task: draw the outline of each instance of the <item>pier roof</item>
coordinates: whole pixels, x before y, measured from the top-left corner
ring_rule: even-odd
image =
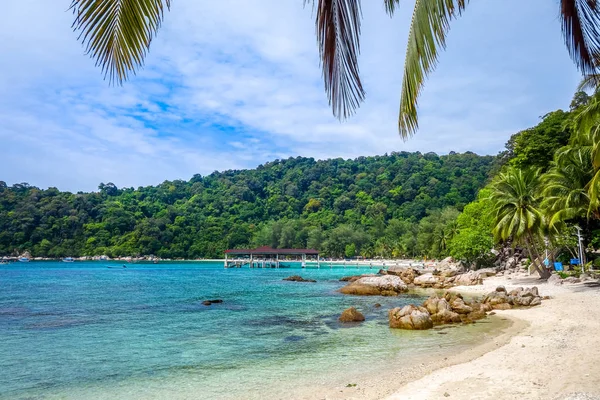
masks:
[[[226,254],[239,255],[317,255],[320,253],[316,250],[312,249],[274,249],[268,246],[264,246],[254,249],[230,249],[225,251]]]

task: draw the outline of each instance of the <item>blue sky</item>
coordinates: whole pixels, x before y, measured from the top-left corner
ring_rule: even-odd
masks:
[[[397,134],[397,113],[407,32],[412,10],[411,1],[402,2],[399,12],[391,20],[384,12],[383,1],[363,1],[363,29],[360,65],[367,98],[357,114],[342,124],[332,116],[323,89],[311,7],[303,8],[303,0],[175,0],[148,56],[145,68],[122,87],[110,87],[71,31],[70,1],[21,0],[4,5],[0,34],[0,180],[75,191],[94,191],[100,182],[113,182],[118,186],[137,187],[232,168],[252,168],[272,159],[301,155],[319,159],[381,154],[394,151],[499,153],[512,133],[535,125],[543,114],[559,108],[567,109],[579,78],[562,41],[557,1],[533,0],[472,1],[462,17],[454,22],[439,65],[426,84],[420,103],[420,129],[416,136],[404,143]]]

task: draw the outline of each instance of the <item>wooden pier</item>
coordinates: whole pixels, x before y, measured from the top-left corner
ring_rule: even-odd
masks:
[[[311,249],[275,249],[265,246],[254,249],[231,249],[225,251],[224,268],[240,268],[247,265],[251,268],[281,268],[281,261],[296,262],[301,262],[303,269],[310,260],[316,260],[317,266],[320,267],[319,251]]]

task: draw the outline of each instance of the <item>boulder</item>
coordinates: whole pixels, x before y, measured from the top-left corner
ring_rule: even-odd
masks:
[[[431,318],[434,324],[443,324],[458,323],[462,322],[461,316],[457,313],[450,310],[443,309],[436,314],[431,314]]]
[[[579,278],[573,277],[568,277],[564,279],[563,278],[563,283],[567,283],[572,284],[579,283],[581,282]]]
[[[400,267],[390,267],[385,273],[389,275],[394,275],[398,276],[407,284],[412,284],[415,278],[419,275],[418,271],[412,268]]]
[[[482,278],[474,271],[468,271],[468,272],[455,276],[453,282],[456,285],[466,286],[470,286],[477,285],[482,283]]]
[[[431,273],[428,273],[421,275],[414,278],[413,283],[418,286],[425,287],[432,287],[439,282],[439,278]]]
[[[347,276],[340,278],[340,281],[347,282],[353,282],[359,279],[365,277],[367,277],[378,276],[374,274],[363,274],[365,275]]]
[[[304,282],[316,282],[316,280],[309,279],[305,279],[298,275],[294,275],[283,279],[285,281]]]
[[[455,298],[450,304],[452,311],[453,311],[459,314],[468,314],[472,312],[473,308],[465,303],[463,299],[461,298]]]
[[[488,277],[497,275],[496,274],[496,269],[494,268],[483,268],[485,269],[480,269],[476,271],[476,274],[482,279]]]
[[[423,330],[433,328],[433,322],[429,313],[424,307],[420,307],[413,305],[408,305],[401,308],[397,307],[389,311],[389,324],[390,328],[414,330]]]
[[[497,292],[506,292],[506,288],[503,286],[499,286],[494,290]]]
[[[541,304],[541,297],[534,297],[529,305],[531,307],[536,306]]]
[[[455,262],[452,257],[448,257],[443,260],[437,264],[436,269],[439,275],[443,277],[452,277],[464,272],[464,266],[459,262]]]
[[[550,284],[557,285],[562,285],[563,281],[561,277],[557,274],[553,274],[548,278],[547,282]]]
[[[358,311],[355,307],[351,307],[343,311],[339,318],[340,323],[341,322],[361,322],[365,320],[365,318],[363,314]]]
[[[400,277],[393,275],[385,275],[383,276],[363,277],[341,288],[340,292],[344,294],[357,295],[375,295],[394,296],[399,294],[408,290],[408,287]]]
[[[423,303],[423,307],[427,309],[428,312],[432,315],[440,312],[444,310],[451,311],[450,303],[444,298],[440,298],[436,296],[432,296]]]

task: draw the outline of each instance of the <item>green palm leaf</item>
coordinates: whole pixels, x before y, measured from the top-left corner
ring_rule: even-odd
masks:
[[[329,102],[332,107],[334,115],[341,119],[346,118],[354,113],[364,99],[365,93],[360,78],[358,63],[358,55],[360,51],[360,44],[359,40],[361,23],[361,13],[360,0],[318,0],[316,7],[316,34],[319,47],[325,87]],[[311,1],[314,6],[315,0],[305,0],[305,4]]]
[[[83,42],[87,52],[96,61],[96,65],[101,66],[105,77],[112,83],[116,82],[120,84],[127,79],[130,73],[135,74],[136,70],[143,65],[145,57],[151,42],[163,19],[165,8],[170,8],[170,0],[73,0],[71,6],[76,17],[72,28],[80,32],[79,39]]]
[[[562,30],[566,45],[573,60],[584,75],[591,75],[598,72],[598,66],[596,59],[600,53],[600,4],[595,0],[561,0],[560,4],[561,6],[560,14],[562,21]]]
[[[425,79],[436,66],[438,54],[438,47],[444,48],[450,20],[460,14],[469,0],[416,0],[415,6],[409,33],[405,62],[400,104],[399,125],[399,133],[405,140],[417,131],[418,125],[417,113],[418,99]]]

